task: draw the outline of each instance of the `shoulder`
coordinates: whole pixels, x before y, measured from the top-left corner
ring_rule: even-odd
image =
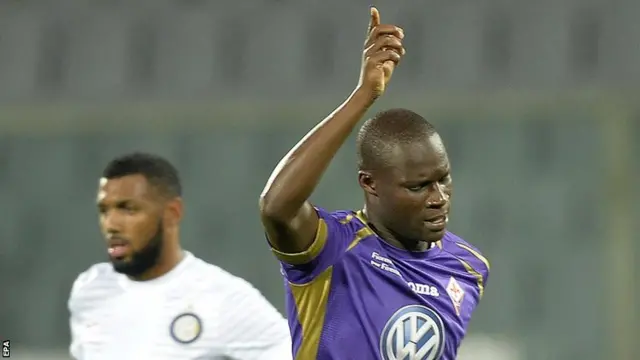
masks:
[[[200,286],[198,286],[198,302],[210,308],[215,308],[220,325],[230,333],[236,333],[240,331],[249,331],[257,335],[252,329],[261,329],[274,335],[289,334],[285,319],[279,312],[264,296],[261,292],[248,281],[227,271],[222,268],[199,259],[197,266],[200,270]]]
[[[346,209],[342,209],[331,211],[321,207],[315,206],[314,207],[318,212],[332,216],[336,218],[345,218],[350,216],[355,215],[355,212],[351,210]]]
[[[210,292],[214,292],[218,294],[225,294],[236,291],[243,291],[253,286],[244,279],[231,273],[228,271],[216,265],[207,262],[199,258],[194,258],[192,266],[187,270],[187,276],[184,278],[189,280],[183,285],[187,285],[197,291]]]
[[[326,230],[332,235],[336,235],[340,233],[345,234],[351,234],[366,226],[365,225],[359,213],[351,210],[342,210],[328,211],[319,207],[315,207],[316,211],[321,222],[326,226]],[[319,227],[318,232],[323,231]]]
[[[476,271],[483,275],[484,278],[488,277],[490,270],[490,263],[480,249],[465,240],[459,236],[448,231],[442,241],[443,250],[464,261]]]
[[[358,230],[365,226],[359,221],[357,213],[349,210],[328,211],[321,207],[313,206],[318,216],[318,224],[315,236],[311,244],[307,250],[297,253],[284,253],[272,248],[273,252],[280,261],[286,264],[295,265],[307,265],[319,257],[321,257],[326,260],[330,259],[335,261],[335,255],[345,249],[348,243],[352,241]]]
[[[196,259],[197,263],[195,268],[199,269],[196,281],[200,285],[195,287],[203,299],[210,299],[215,298],[216,302],[227,310],[237,308],[241,308],[246,311],[257,310],[264,310],[277,312],[259,290],[248,281],[220,267],[200,259]]]
[[[69,309],[73,312],[89,306],[99,301],[103,301],[115,292],[112,291],[117,287],[117,281],[118,275],[113,269],[111,264],[105,262],[95,264],[80,273],[75,279],[72,285],[68,303]]]
[[[354,211],[350,210],[338,210],[330,211],[318,206],[314,206],[314,208],[317,212],[320,218],[332,218],[330,219],[341,221],[346,223],[358,215]]]

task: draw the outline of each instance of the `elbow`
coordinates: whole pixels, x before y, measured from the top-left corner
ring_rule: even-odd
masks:
[[[259,199],[259,203],[258,203],[261,216],[266,216],[271,209],[270,206],[269,198],[267,194],[264,193],[260,195]]]
[[[262,219],[272,222],[285,223],[294,217],[298,210],[293,208],[292,202],[277,196],[275,196],[269,192],[264,192],[259,199],[259,209]]]
[[[278,205],[278,201],[273,199],[273,197],[268,191],[260,195],[259,202],[259,208],[260,214],[263,219],[269,219],[274,220],[280,218],[282,213],[282,206]]]

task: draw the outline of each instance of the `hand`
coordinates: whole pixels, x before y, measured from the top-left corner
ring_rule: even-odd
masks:
[[[371,7],[371,16],[368,29],[368,33],[364,48],[359,84],[358,88],[369,93],[373,101],[383,94],[396,66],[405,52],[402,43],[404,35],[402,28],[392,25],[380,24],[380,15],[378,11],[375,7]]]

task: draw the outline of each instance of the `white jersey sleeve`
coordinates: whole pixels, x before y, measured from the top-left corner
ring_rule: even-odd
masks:
[[[76,315],[71,311],[70,318],[70,328],[71,342],[69,348],[69,352],[72,358],[78,360],[82,360],[82,351],[81,344],[79,340],[80,335],[81,327],[80,323]]]
[[[70,327],[70,334],[71,340],[69,348],[69,352],[72,358],[78,360],[83,360],[83,352],[81,339],[83,330],[83,328],[80,317],[80,307],[78,295],[83,287],[95,279],[98,274],[98,265],[95,265],[78,275],[73,283],[67,304],[70,315],[69,319]]]
[[[225,349],[225,356],[235,360],[286,360],[292,358],[292,348],[288,326],[286,320],[258,290],[242,279],[236,278],[234,285],[226,295],[222,303],[222,311],[218,328],[218,336]]]

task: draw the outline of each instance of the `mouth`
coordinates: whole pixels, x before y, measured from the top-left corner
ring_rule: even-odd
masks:
[[[127,255],[128,251],[130,248],[128,242],[123,239],[113,237],[108,240],[108,246],[107,250],[110,257],[115,258],[121,258]]]
[[[424,221],[425,226],[430,230],[433,231],[441,231],[445,228],[447,223],[448,223],[448,218],[447,214],[441,214],[443,215],[436,216]]]
[[[123,258],[128,252],[129,246],[127,245],[112,245],[108,247],[108,254],[113,258]]]

